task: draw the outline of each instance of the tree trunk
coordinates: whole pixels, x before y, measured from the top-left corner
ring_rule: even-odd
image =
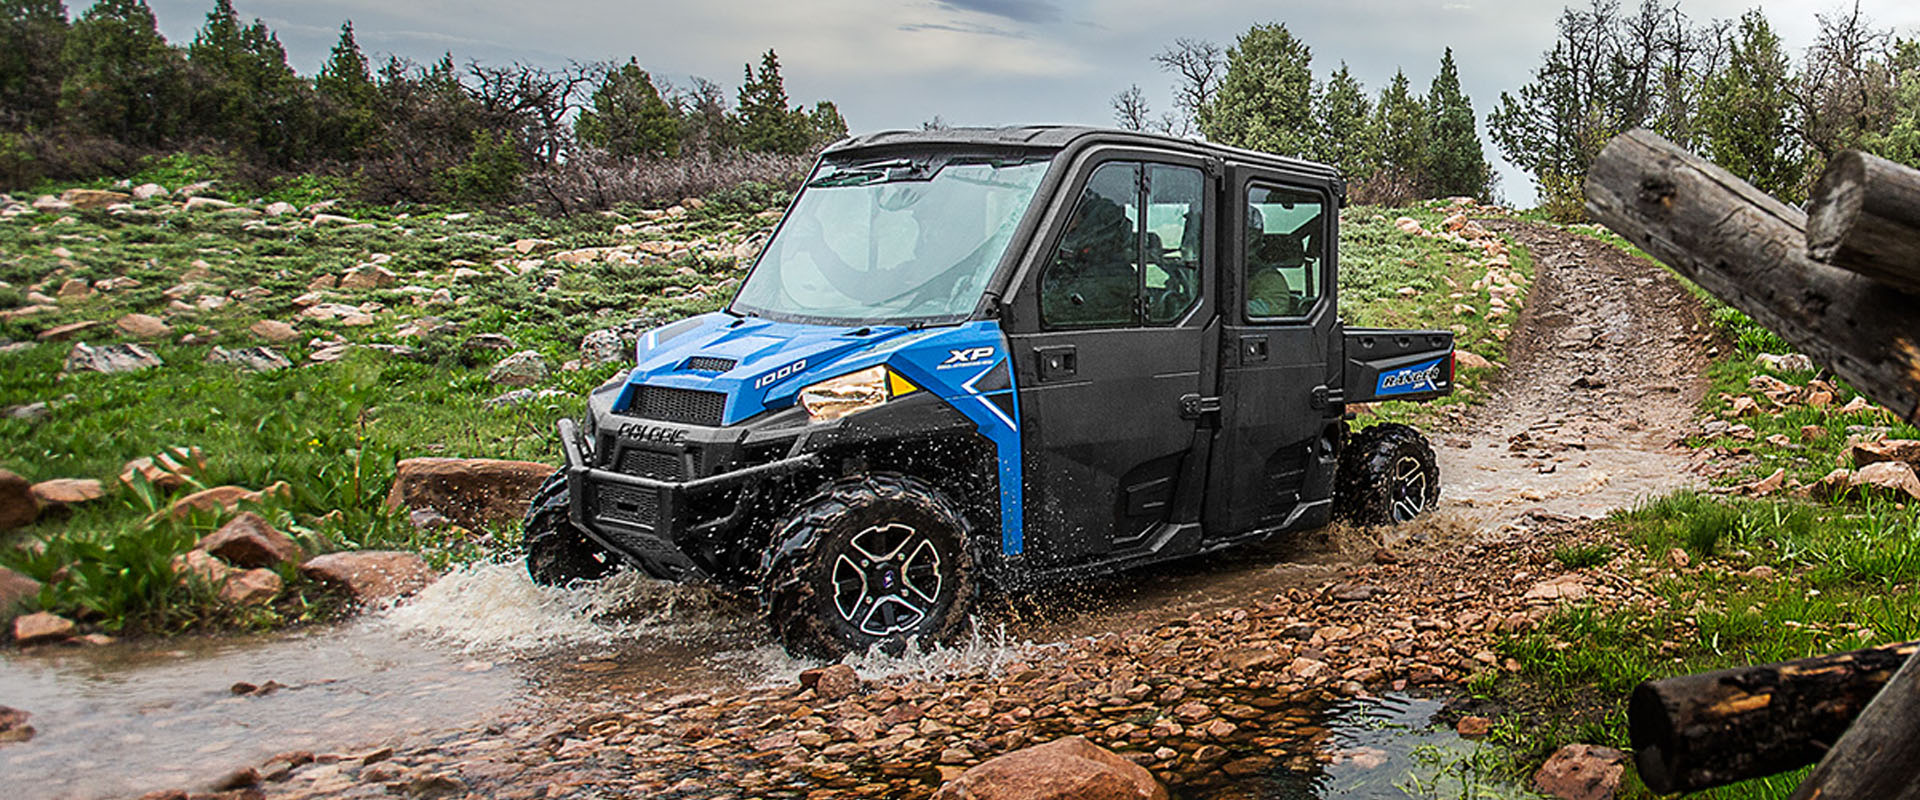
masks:
[[[1820,178],[1809,205],[1807,226],[1808,252],[1811,258],[1867,277],[1920,298],[1920,171],[1876,156],[1850,150],[1837,155]]]
[[[1629,730],[1640,778],[1656,793],[1694,791],[1795,769],[1819,760],[1919,647],[1918,641],[1846,653],[1648,681],[1635,688],[1629,703]],[[1829,797],[1871,797],[1867,794]]]
[[[1872,798],[1876,800],[1920,800],[1920,728],[1920,658],[1910,658],[1796,791],[1789,800]]]
[[[1806,255],[1805,215],[1649,131],[1638,130],[1616,137],[1592,164],[1586,184],[1587,210],[1595,218],[1835,372],[1874,401],[1912,422],[1920,418],[1920,300],[1855,274],[1814,261]]]

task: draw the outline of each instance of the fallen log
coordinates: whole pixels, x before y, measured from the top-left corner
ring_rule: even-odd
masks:
[[[1920,780],[1915,773],[1920,770],[1920,658],[1909,658],[1906,663],[1864,710],[1842,738],[1796,790],[1789,800],[1812,800],[1852,798],[1873,798],[1877,800],[1920,800]]]
[[[1920,171],[1879,157],[1857,151],[1843,151],[1832,160],[1817,183],[1809,203],[1806,231],[1808,253],[1813,259],[1839,267],[1920,297]]]
[[[1857,274],[1814,261],[1806,254],[1805,215],[1648,130],[1636,130],[1615,138],[1592,164],[1586,184],[1587,210],[1596,219],[1835,372],[1869,398],[1909,421],[1920,421],[1920,319],[1915,298]]]
[[[1629,702],[1629,732],[1640,778],[1657,794],[1694,791],[1791,770],[1820,760],[1896,673],[1920,647],[1918,641],[1799,660],[1735,668],[1645,682],[1634,689]],[[1831,797],[1870,797],[1844,794]]]

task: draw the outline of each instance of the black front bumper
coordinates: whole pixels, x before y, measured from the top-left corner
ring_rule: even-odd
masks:
[[[729,512],[717,517],[692,514],[692,506],[705,497],[750,487],[759,481],[819,467],[820,454],[807,453],[685,481],[661,480],[594,467],[586,455],[574,420],[564,419],[557,425],[566,462],[571,521],[603,546],[628,558],[654,576],[676,580],[700,580],[713,577],[714,566],[695,558],[700,549],[687,545],[739,527],[752,504],[736,501]]]

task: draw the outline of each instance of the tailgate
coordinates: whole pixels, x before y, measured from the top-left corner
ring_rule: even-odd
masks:
[[[1343,334],[1345,381],[1344,401],[1348,403],[1367,403],[1385,400],[1427,400],[1451,394],[1454,372],[1454,334],[1443,330],[1403,330],[1349,327]]]

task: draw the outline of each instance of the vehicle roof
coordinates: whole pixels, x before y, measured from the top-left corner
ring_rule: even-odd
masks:
[[[1051,125],[1029,125],[1002,127],[958,127],[929,130],[889,130],[852,136],[836,142],[824,151],[824,157],[848,155],[863,151],[890,152],[922,150],[969,149],[1018,149],[1040,151],[1059,151],[1102,143],[1175,151],[1267,166],[1338,180],[1341,175],[1332,167],[1319,163],[1234,147],[1152,133],[1085,126]]]

